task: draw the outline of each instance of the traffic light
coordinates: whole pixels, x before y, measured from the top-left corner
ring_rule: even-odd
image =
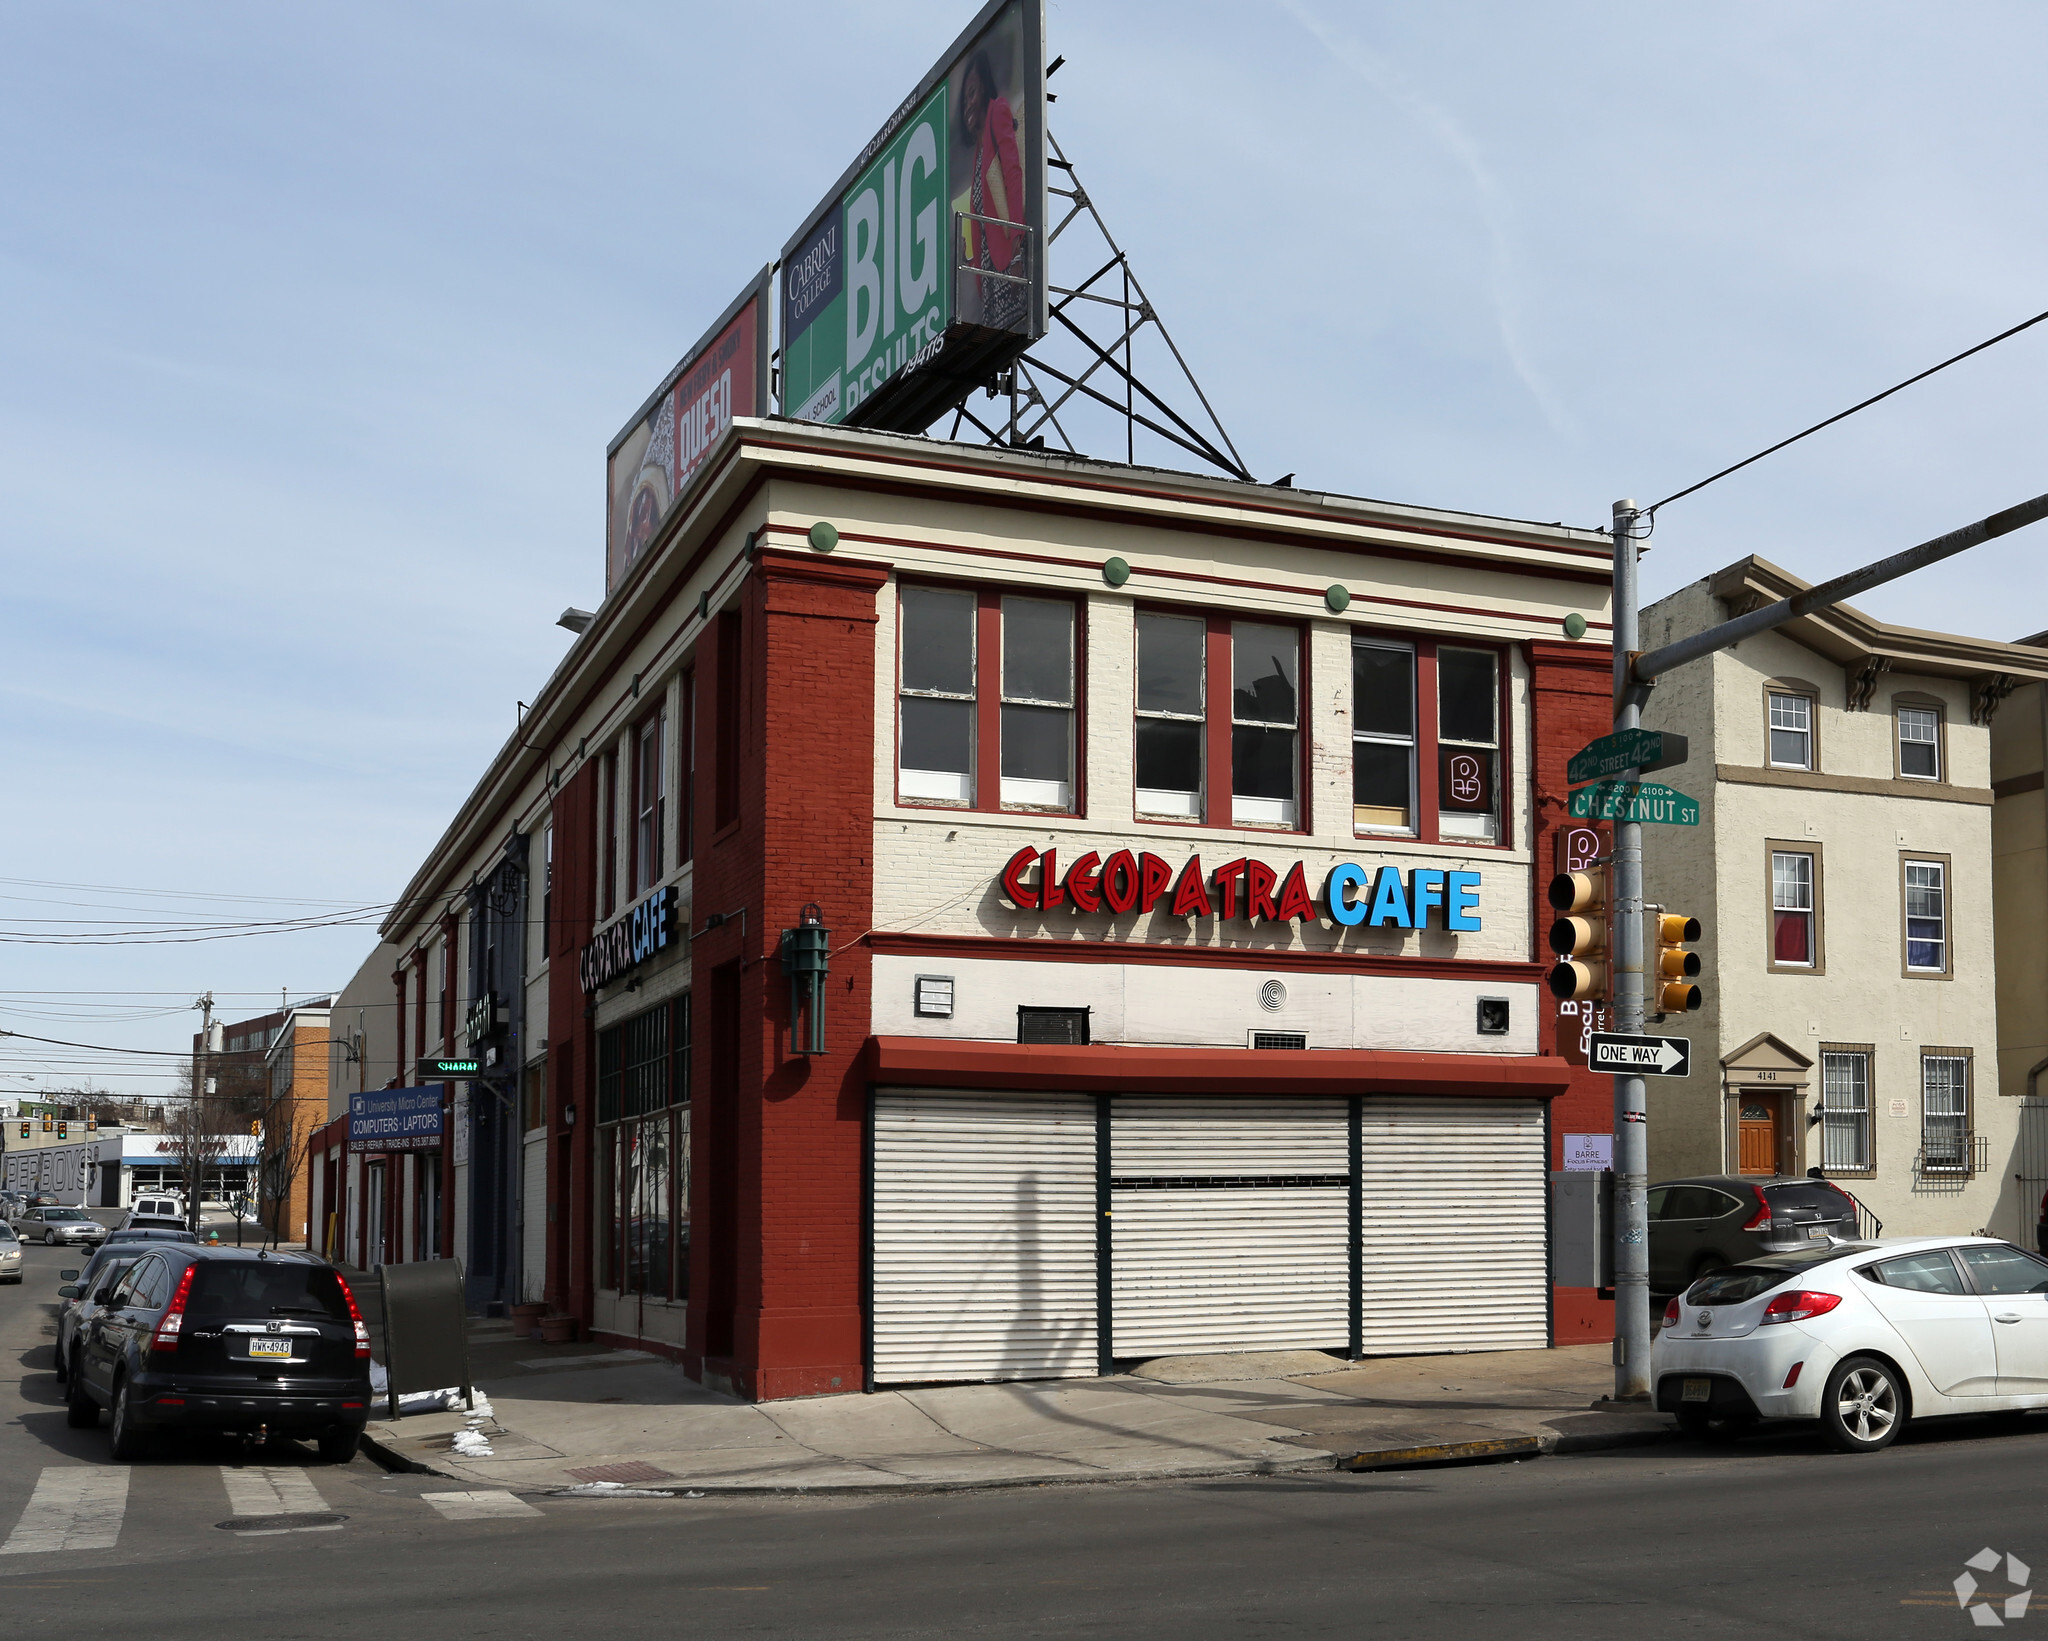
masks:
[[[1702,938],[1702,927],[1698,919],[1683,914],[1659,913],[1655,918],[1653,960],[1651,965],[1652,1011],[1659,1014],[1680,1013],[1701,1008],[1703,999],[1701,988],[1693,982],[1703,967],[1698,953],[1684,948]]]
[[[1609,997],[1608,917],[1611,883],[1609,870],[1603,867],[1559,874],[1551,880],[1547,897],[1552,908],[1560,914],[1551,925],[1549,944],[1559,959],[1548,977],[1549,990],[1557,999],[1605,1001]]]

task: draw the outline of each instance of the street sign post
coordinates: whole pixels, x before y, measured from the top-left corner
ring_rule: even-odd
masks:
[[[1593,1033],[1590,1040],[1588,1066],[1590,1070],[1632,1076],[1690,1076],[1691,1043],[1688,1038],[1653,1035]]]
[[[1668,786],[1652,783],[1606,780],[1572,791],[1569,804],[1570,818],[1697,826],[1701,818],[1698,801]]]
[[[473,1058],[439,1057],[422,1057],[417,1061],[416,1080],[421,1083],[479,1078],[483,1068],[480,1060]]]
[[[1644,773],[1685,763],[1689,755],[1688,737],[1678,733],[1628,729],[1598,738],[1572,757],[1568,764],[1568,782],[1575,785],[1637,770]]]

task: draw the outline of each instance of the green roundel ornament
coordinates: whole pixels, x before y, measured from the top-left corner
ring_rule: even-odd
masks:
[[[825,521],[818,521],[811,526],[807,538],[810,546],[816,551],[828,553],[834,549],[839,541],[839,533],[834,525]]]
[[[1563,620],[1563,629],[1568,638],[1575,640],[1583,638],[1588,629],[1588,623],[1581,613],[1575,611],[1568,614]]]
[[[1332,613],[1342,613],[1348,606],[1351,596],[1347,588],[1339,584],[1334,584],[1327,588],[1324,597],[1326,605]]]
[[[1110,557],[1103,564],[1101,573],[1106,584],[1114,588],[1124,586],[1130,578],[1131,570],[1127,562],[1122,557]]]

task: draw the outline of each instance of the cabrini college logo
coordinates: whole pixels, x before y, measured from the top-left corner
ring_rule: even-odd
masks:
[[[1965,1561],[1965,1570],[1953,1583],[1959,1606],[1969,1613],[1977,1627],[2002,1627],[2005,1622],[2022,1617],[2027,1611],[2031,1595],[2029,1566],[2010,1554],[2001,1555],[1996,1550],[1987,1547]],[[1979,1592],[1979,1583],[1971,1570],[1989,1575],[1997,1568],[2003,1559],[2007,1583],[2017,1591],[1996,1604],[1990,1599],[1972,1602]]]

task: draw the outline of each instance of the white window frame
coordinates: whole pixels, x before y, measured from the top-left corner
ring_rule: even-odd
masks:
[[[1826,1171],[1867,1172],[1872,1169],[1870,1079],[1870,1053],[1864,1050],[1824,1050],[1821,1055],[1822,1133],[1822,1164]],[[1838,1151],[1838,1144],[1846,1136],[1854,1160],[1843,1160]]]
[[[965,701],[972,707],[978,698],[974,686],[979,680],[979,598],[972,588],[935,588],[920,585],[904,588],[898,600],[898,642],[897,683],[898,699],[931,699]],[[967,605],[969,641],[968,664],[969,690],[962,692],[907,687],[903,683],[902,649],[907,622],[908,595],[912,592],[964,599]],[[897,777],[900,798],[911,801],[971,806],[975,803],[975,770],[978,759],[978,711],[970,715],[968,769],[964,772],[922,770],[909,764],[902,753],[902,708],[898,704]]]
[[[1950,921],[1947,900],[1946,863],[1938,860],[1915,859],[1910,857],[1903,862],[1902,891],[1905,897],[1905,968],[1910,974],[1945,975],[1950,972],[1949,927]],[[1939,932],[1932,942],[1939,950],[1938,962],[1931,965],[1912,962],[1913,948],[1916,943],[1912,930],[1914,921],[1913,896],[1916,889],[1924,893],[1930,890],[1938,897],[1938,911],[1933,919],[1938,923]],[[1912,879],[1916,870],[1933,874],[1933,883],[1915,884]],[[1926,914],[1921,913],[1921,921],[1927,921]]]
[[[1924,1165],[1927,1172],[1960,1173],[1969,1172],[1969,1145],[1970,1059],[1964,1055],[1923,1054],[1921,1060],[1922,1152],[1924,1160],[1934,1155],[1928,1137],[1938,1131],[1955,1135],[1954,1161],[1938,1163],[1928,1160]],[[1934,1086],[1934,1067],[1944,1068],[1939,1089]],[[1937,1096],[1943,1109],[1936,1109]],[[1947,1068],[1956,1068],[1951,1078]]]
[[[1812,697],[1792,691],[1767,690],[1767,715],[1766,762],[1769,767],[1811,771],[1814,767],[1814,702]],[[1782,761],[1776,756],[1775,737],[1779,732],[1800,734],[1804,737],[1805,753],[1803,760],[1795,763]],[[1799,723],[1788,722],[1779,723],[1779,703],[1795,703],[1799,706]]]
[[[1898,756],[1900,778],[1938,782],[1943,779],[1941,737],[1941,714],[1936,708],[1904,704],[1895,708],[1895,726],[1899,745]],[[1924,774],[1907,771],[1905,765],[1905,747],[1925,745],[1933,749],[1934,771]],[[1917,729],[1923,719],[1926,733],[1908,736],[1907,731],[1909,716]]]
[[[998,659],[998,732],[1002,729],[1001,707],[1010,705],[1057,709],[1067,714],[1067,781],[1052,781],[999,775],[1000,801],[1003,805],[1071,812],[1074,806],[1076,745],[1079,612],[1072,599],[1005,593],[999,598],[997,624],[1001,649]],[[1010,639],[1007,614],[1012,603],[1042,603],[1066,610],[1068,618],[1067,670],[1068,680],[1065,701],[1054,701],[1008,693],[1007,680]]]
[[[1135,721],[1192,722],[1199,726],[1197,788],[1190,792],[1162,789],[1134,788],[1135,812],[1140,816],[1199,821],[1204,817],[1204,786],[1209,777],[1207,752],[1208,688],[1208,625],[1202,614],[1186,615],[1167,611],[1139,610],[1133,631],[1134,700],[1138,699],[1136,671],[1141,664],[1137,643],[1137,624],[1149,619],[1189,622],[1197,631],[1201,661],[1198,670],[1201,693],[1200,711],[1195,713],[1134,708]]]
[[[1777,968],[1814,968],[1818,961],[1816,889],[1816,857],[1810,852],[1774,849],[1770,853],[1773,926],[1771,933],[1771,966]],[[1803,915],[1806,920],[1808,956],[1803,960],[1782,959],[1776,955],[1776,917],[1782,913]],[[1787,881],[1780,871],[1780,861],[1804,863],[1803,881],[1793,881],[1788,885],[1793,891],[1804,890],[1804,904],[1787,904],[1783,888]]]
[[[1353,697],[1354,767],[1360,743],[1404,747],[1407,753],[1409,823],[1400,826],[1359,820],[1353,804],[1353,827],[1356,835],[1410,837],[1419,836],[1421,817],[1420,810],[1418,756],[1419,668],[1414,644],[1376,637],[1353,637],[1352,650],[1369,649],[1404,655],[1408,665],[1410,705],[1409,726],[1405,736],[1383,731],[1364,731],[1357,728],[1359,717],[1355,682]]]

